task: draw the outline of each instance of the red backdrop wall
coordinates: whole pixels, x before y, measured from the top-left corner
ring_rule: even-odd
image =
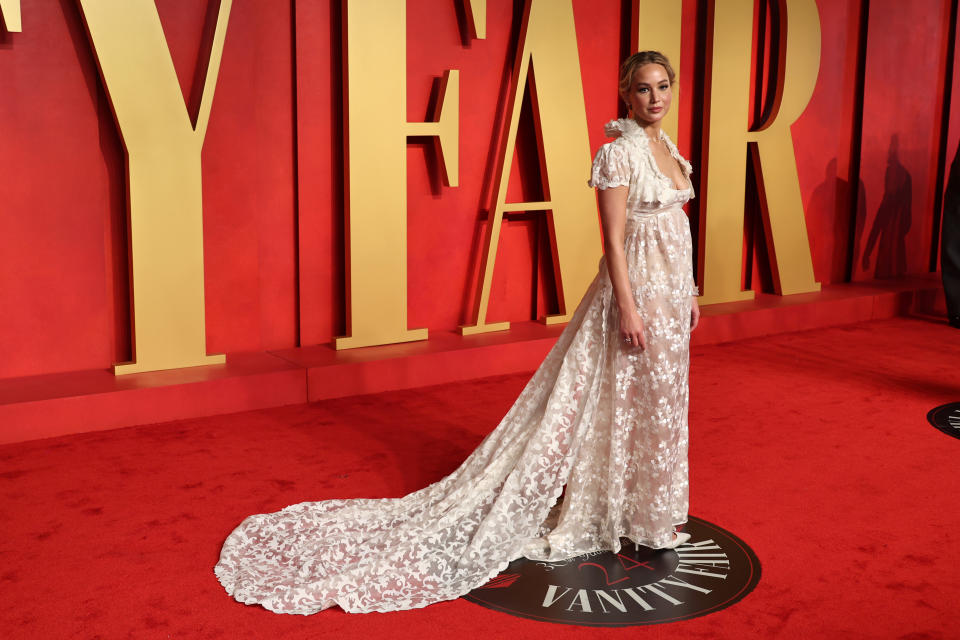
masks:
[[[337,2],[235,0],[203,155],[207,328],[210,353],[262,350],[323,343],[344,332],[341,3]],[[130,357],[124,154],[77,6],[71,0],[23,1],[23,33],[0,33],[0,378],[106,367]],[[949,34],[957,0],[873,1],[818,0],[823,38],[819,82],[806,111],[792,130],[817,279],[825,283],[929,271],[937,219],[934,213],[945,158],[948,165],[960,139],[958,99],[960,73],[947,74],[955,51]],[[486,211],[522,11],[521,0],[488,0],[486,40],[468,39],[460,0],[408,0],[407,88],[409,118],[425,119],[436,78],[449,68],[460,69],[460,187],[443,187],[431,146],[413,139],[408,146],[409,326],[451,331],[467,321],[477,283]],[[531,214],[510,214],[503,229],[488,320],[529,320],[555,305],[544,221]],[[602,123],[617,115],[616,70],[629,42],[628,3],[617,0],[573,0],[591,146],[603,144]],[[683,0],[683,50],[679,76],[680,149],[698,164],[702,131],[704,54],[708,0]],[[188,106],[194,104],[209,10],[205,2],[156,1]],[[522,119],[510,198],[537,200],[536,145],[528,111]],[[761,241],[749,243],[744,282],[758,290],[768,286]],[[760,33],[769,33],[767,0],[757,0],[758,69],[765,68]],[[862,259],[874,228],[876,238],[866,266]],[[758,225],[747,225],[751,239],[761,238]],[[699,200],[688,208],[696,225]]]

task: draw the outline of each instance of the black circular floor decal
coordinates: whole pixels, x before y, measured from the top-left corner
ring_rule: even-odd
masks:
[[[538,562],[523,558],[513,561],[501,574],[463,597],[477,604],[521,617],[557,623],[591,626],[630,626],[671,622],[709,614],[734,604],[748,594],[760,580],[760,563],[753,551],[740,539],[721,528],[698,518],[690,517],[684,531],[691,534],[691,539],[676,550],[651,550],[623,539],[624,546],[619,553],[602,551],[555,563]]]
[[[956,438],[960,438],[960,402],[954,402],[937,407],[928,412],[927,417],[928,421],[940,431]]]

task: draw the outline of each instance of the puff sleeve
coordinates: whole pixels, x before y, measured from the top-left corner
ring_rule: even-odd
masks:
[[[592,165],[591,177],[586,184],[590,186],[601,190],[619,186],[629,186],[630,182],[629,178],[630,174],[627,154],[625,149],[620,144],[608,143],[601,146],[597,152]]]

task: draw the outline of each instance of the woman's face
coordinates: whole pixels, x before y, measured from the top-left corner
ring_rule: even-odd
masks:
[[[640,67],[634,72],[633,83],[625,97],[627,104],[630,108],[634,118],[642,125],[652,124],[662,119],[668,111],[671,103],[672,91],[668,75],[665,68],[661,64],[650,63]]]

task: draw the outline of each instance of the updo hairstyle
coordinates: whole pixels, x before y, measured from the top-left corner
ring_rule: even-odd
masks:
[[[668,59],[665,55],[658,51],[649,50],[635,53],[626,59],[622,64],[620,68],[619,81],[619,90],[621,98],[626,102],[625,97],[630,90],[636,70],[647,64],[659,64],[665,69],[671,86],[673,86],[675,79],[675,72]]]

